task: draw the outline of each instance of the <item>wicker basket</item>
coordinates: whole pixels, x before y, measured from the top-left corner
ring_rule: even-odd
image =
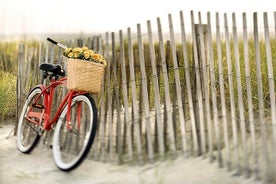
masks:
[[[68,74],[67,83],[67,87],[69,90],[86,91],[94,93],[99,93],[100,91],[105,69],[105,65],[99,63],[88,61],[77,59],[68,59],[67,62],[67,70]]]

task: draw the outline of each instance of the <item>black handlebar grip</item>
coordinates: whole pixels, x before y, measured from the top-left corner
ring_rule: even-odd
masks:
[[[55,41],[50,38],[47,38],[48,41],[56,45],[59,43]]]

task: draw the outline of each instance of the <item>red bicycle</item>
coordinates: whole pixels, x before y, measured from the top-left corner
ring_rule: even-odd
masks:
[[[44,63],[39,66],[43,73],[44,80],[49,78],[50,82],[48,86],[42,84],[35,86],[28,94],[22,109],[18,124],[17,135],[17,146],[20,151],[27,154],[33,150],[39,141],[44,131],[49,131],[54,129],[52,148],[54,161],[58,168],[64,171],[69,171],[79,166],[88,154],[94,139],[96,133],[97,119],[97,108],[95,102],[88,92],[68,90],[65,96],[60,100],[61,102],[55,112],[50,112],[53,110],[54,96],[58,86],[66,85],[67,76],[65,78],[65,72],[60,65]],[[65,46],[54,41],[48,38],[48,40],[57,45],[66,48]]]

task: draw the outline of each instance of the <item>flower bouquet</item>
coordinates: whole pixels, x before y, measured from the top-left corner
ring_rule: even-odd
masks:
[[[63,54],[64,56],[68,58],[67,63],[67,71],[68,75],[67,82],[67,87],[69,90],[86,91],[94,93],[99,93],[100,91],[106,65],[107,65],[106,61],[103,56],[99,54],[92,50],[90,50],[86,47],[77,47],[75,48],[66,48]]]

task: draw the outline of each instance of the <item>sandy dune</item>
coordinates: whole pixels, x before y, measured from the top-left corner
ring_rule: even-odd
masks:
[[[224,169],[219,169],[216,163],[210,164],[208,159],[198,158],[192,158],[186,159],[180,158],[173,160],[140,166],[117,165],[115,164],[98,162],[88,159],[86,159],[82,165],[72,172],[66,173],[57,169],[53,161],[51,149],[40,146],[33,151],[30,155],[23,154],[16,149],[16,140],[12,133],[14,125],[3,125],[0,128],[0,184],[18,184],[22,183],[35,184],[58,184],[62,183],[71,184],[122,184],[126,183],[137,184],[200,184],[247,184],[258,183],[251,178],[246,180],[242,177],[233,176]]]

